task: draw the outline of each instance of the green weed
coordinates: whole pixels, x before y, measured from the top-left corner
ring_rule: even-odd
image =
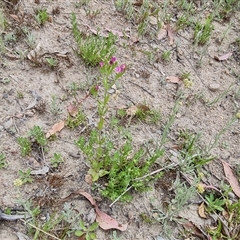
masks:
[[[59,165],[59,164],[64,162],[62,157],[61,154],[54,153],[54,155],[52,159],[51,158],[50,162],[53,168],[57,168]]]
[[[47,63],[50,68],[52,69],[57,66],[58,62],[57,59],[50,57],[51,58],[46,58]]]
[[[74,37],[78,45],[78,49],[77,52],[85,62],[89,65],[95,66],[101,62],[106,60],[113,56],[116,51],[116,49],[114,45],[115,43],[115,36],[111,33],[109,33],[108,37],[101,37],[98,33],[95,37],[95,35],[91,35],[84,38],[82,33],[78,30],[76,15],[72,12],[71,19],[71,20],[73,32]]]
[[[181,147],[180,156],[181,166],[181,170],[184,172],[190,172],[193,170],[198,169],[205,165],[207,163],[215,159],[215,158],[206,153],[207,154],[204,154],[204,150],[200,148],[200,142],[199,144],[200,134],[198,134],[188,133],[187,131],[183,131],[180,135],[180,139],[182,140]]]
[[[148,173],[150,169],[157,159],[163,155],[163,151],[157,150],[152,153],[149,157],[147,153],[143,148],[133,151],[133,148],[131,140],[127,140],[122,146],[115,150],[114,143],[106,136],[99,139],[97,130],[92,130],[92,131],[87,141],[84,137],[80,137],[76,143],[77,145],[87,157],[88,163],[89,161],[91,167],[88,172],[92,177],[92,181],[97,181],[101,177],[105,176],[105,179],[107,179],[106,189],[102,190],[101,193],[104,196],[114,200],[125,191],[128,187],[132,186],[136,190],[142,190],[146,189],[146,185],[152,177],[147,178],[142,181],[136,181],[134,180],[143,176]],[[121,200],[130,200],[131,196],[127,193],[121,197]]]
[[[42,147],[45,147],[47,143],[47,140],[43,131],[41,128],[41,127],[38,126],[34,126],[31,130],[30,128],[30,133],[29,131],[30,136],[34,138],[37,143]]]
[[[19,173],[18,171],[21,180],[23,184],[27,183],[31,183],[33,182],[33,178],[31,176],[31,169],[27,169],[26,171],[19,170]]]
[[[38,24],[40,25],[44,25],[49,19],[49,15],[46,9],[40,9],[38,10],[37,11],[37,15],[36,13],[35,18]]]
[[[92,223],[91,225],[87,227],[81,219],[79,222],[79,230],[75,231],[75,235],[78,237],[80,237],[85,236],[83,237],[87,240],[92,240],[96,239],[96,236],[95,231],[98,227],[98,223],[96,222]]]
[[[206,195],[205,197],[206,200],[207,206],[206,210],[210,213],[216,211],[221,211],[221,212],[225,209],[222,207],[226,204],[226,200],[224,199],[217,198],[212,194],[214,193],[210,193],[207,197]]]
[[[197,22],[195,25],[194,30],[194,43],[197,44],[203,45],[207,43],[209,40],[211,36],[212,32],[214,28],[212,22],[213,21],[212,17],[208,17],[204,23]]]
[[[75,116],[72,116],[69,114],[66,121],[66,126],[72,129],[73,129],[85,123],[86,121],[86,116],[82,110],[80,108]]]
[[[172,231],[170,225],[171,222],[179,223],[183,223],[183,222],[178,216],[179,211],[181,211],[189,200],[195,196],[196,190],[194,186],[188,187],[187,186],[184,182],[180,182],[180,178],[177,178],[173,184],[173,187],[175,194],[174,198],[168,203],[159,207],[159,205],[158,201],[154,201],[152,202],[152,206],[154,214],[154,219],[159,222],[163,225],[163,232],[166,236],[168,239],[172,239]]]
[[[161,57],[164,62],[169,62],[171,59],[171,51],[170,50],[166,50],[166,51],[162,53]]]
[[[4,153],[0,153],[0,170],[2,168],[6,168],[7,167],[6,156]]]
[[[31,143],[29,139],[25,137],[19,137],[18,140],[18,144],[20,145],[21,149],[21,154],[23,157],[28,155],[30,154],[32,150]]]
[[[86,6],[89,2],[91,0],[78,0],[79,1],[76,1],[75,5],[78,9],[79,8],[83,6]]]
[[[60,105],[56,96],[54,94],[51,98],[50,110],[52,114],[56,116],[60,114],[62,111],[60,107]]]

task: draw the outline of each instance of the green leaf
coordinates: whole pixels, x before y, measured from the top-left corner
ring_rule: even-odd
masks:
[[[89,173],[92,177],[92,180],[93,182],[98,180],[99,178],[99,174],[93,169],[89,169],[88,171],[88,175]]]
[[[87,234],[86,240],[92,240],[96,239],[96,234],[94,233],[88,233],[88,236]]]
[[[82,219],[79,220],[79,225],[82,230],[86,231],[87,229],[85,226],[85,225]]]
[[[99,223],[95,222],[93,224],[89,226],[88,230],[91,231],[93,231],[97,229],[98,228],[98,224]]]
[[[98,173],[99,177],[102,177],[108,174],[110,172],[102,169],[101,170],[100,169]]]
[[[79,237],[80,237],[86,233],[80,230],[76,230],[78,231],[75,231],[75,235]]]

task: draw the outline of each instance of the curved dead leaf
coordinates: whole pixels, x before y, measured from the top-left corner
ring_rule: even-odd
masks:
[[[207,217],[205,214],[205,207],[204,202],[202,202],[198,209],[198,213],[200,217],[204,218],[208,218]]]
[[[218,61],[222,61],[226,60],[230,57],[232,56],[232,52],[230,52],[228,53],[223,55],[219,57],[218,56],[214,56],[214,59]]]
[[[233,192],[240,198],[240,188],[239,183],[237,179],[234,175],[231,168],[227,162],[223,160],[219,160],[222,162],[224,170],[225,175],[227,180],[232,188]]]
[[[121,224],[119,223],[114,219],[99,209],[91,195],[84,191],[80,190],[70,194],[69,196],[65,198],[60,200],[60,202],[64,202],[75,196],[79,194],[83,196],[91,203],[95,210],[96,214],[96,220],[101,228],[105,230],[112,229],[117,229],[121,231],[125,231],[127,228],[128,224]]]
[[[162,27],[158,32],[157,35],[157,39],[160,40],[161,40],[167,37],[167,31],[165,27],[166,26]]]
[[[105,230],[112,229],[117,229],[121,231],[125,231],[127,228],[128,224],[120,224],[114,219],[105,213],[101,211],[100,211],[98,207],[95,207],[96,212],[97,216],[96,215],[96,220],[99,224],[100,227]]]
[[[53,125],[51,129],[50,129],[46,135],[46,138],[48,138],[57,132],[59,132],[64,128],[65,122],[66,121],[61,121]]]
[[[67,108],[68,113],[73,117],[75,117],[77,115],[78,111],[78,107],[74,104],[70,104]]]
[[[180,83],[181,81],[181,79],[179,77],[175,76],[170,76],[166,77],[166,79],[168,82],[175,83]]]

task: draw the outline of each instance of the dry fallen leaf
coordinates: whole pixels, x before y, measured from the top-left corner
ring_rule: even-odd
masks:
[[[129,107],[126,111],[127,116],[131,116],[131,117],[135,116],[136,112],[138,111],[138,107],[134,105],[133,105]]]
[[[143,104],[138,104],[136,105],[139,111],[140,109],[142,112],[146,112],[150,111],[150,108],[147,106]]]
[[[167,37],[167,31],[165,27],[166,26],[162,27],[158,32],[157,35],[157,39],[160,40],[165,39],[163,38]]]
[[[49,137],[57,132],[59,132],[64,128],[65,122],[66,121],[61,121],[53,125],[51,129],[50,129],[46,135],[46,138],[50,138]]]
[[[88,175],[85,175],[85,182],[89,184],[90,186],[92,184],[93,180],[92,181],[92,176],[90,174],[86,174]]]
[[[99,209],[91,195],[81,190],[79,190],[71,194],[67,197],[63,199],[60,200],[60,202],[64,202],[67,200],[68,200],[74,196],[79,194],[85,197],[91,203],[94,208],[96,212],[96,220],[101,228],[105,230],[112,229],[117,229],[121,231],[125,231],[127,228],[128,224],[121,224],[119,223],[114,219]]]
[[[107,28],[106,29],[107,31],[112,33],[114,35],[119,37],[123,37],[124,35],[122,32],[115,30]]]
[[[78,107],[74,104],[70,104],[67,108],[68,113],[73,117],[75,117],[77,115],[78,111]]]
[[[190,221],[186,221],[183,225],[184,227],[187,231],[192,233],[197,236],[201,239],[206,239],[206,237],[199,227],[198,227],[191,222]]]
[[[169,76],[167,78],[166,76],[166,80],[169,82],[174,83],[181,83],[181,79],[179,77],[175,76]]]
[[[230,52],[228,53],[223,55],[219,57],[218,56],[214,56],[214,59],[218,61],[222,61],[226,60],[230,57],[232,56],[232,52]]]
[[[202,202],[198,209],[198,213],[200,217],[204,218],[208,218],[207,217],[205,214],[205,207],[204,202]]]
[[[227,180],[232,188],[233,192],[240,198],[240,187],[239,183],[237,179],[234,175],[231,168],[227,162],[223,160],[221,160],[221,161],[223,165],[225,175]]]

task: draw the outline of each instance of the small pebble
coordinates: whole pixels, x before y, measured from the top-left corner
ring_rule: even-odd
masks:
[[[217,83],[213,83],[208,86],[208,87],[210,91],[215,92],[219,90],[220,86],[221,85]]]
[[[31,117],[35,114],[31,111],[27,111],[25,114],[26,116]]]

